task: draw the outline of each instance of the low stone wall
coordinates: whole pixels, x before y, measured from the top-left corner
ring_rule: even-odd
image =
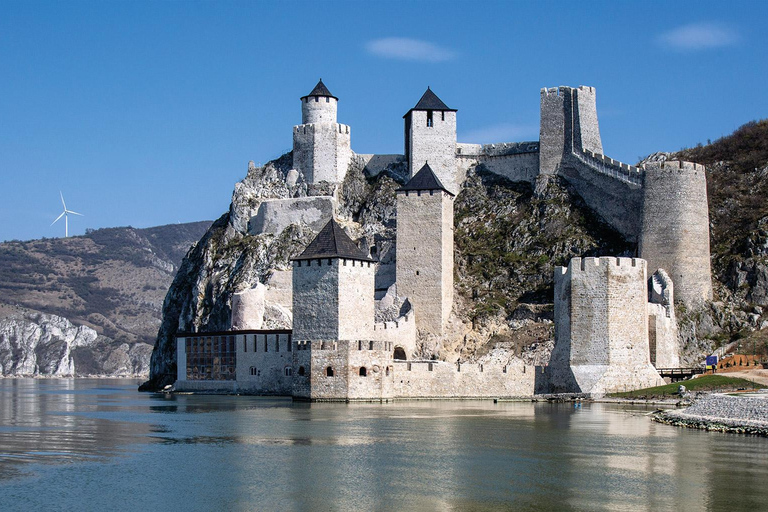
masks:
[[[520,365],[490,365],[450,363],[438,361],[395,361],[393,365],[394,381],[393,392],[394,398],[481,398],[504,397],[533,397],[537,367]]]

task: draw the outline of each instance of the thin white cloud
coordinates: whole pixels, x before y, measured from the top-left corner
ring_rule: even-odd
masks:
[[[390,37],[369,41],[366,45],[366,49],[371,54],[386,58],[403,60],[433,62],[441,62],[451,60],[456,56],[455,52],[441,47],[430,42],[407,38]]]
[[[732,28],[725,25],[714,23],[695,23],[682,26],[661,34],[657,38],[657,42],[663,46],[682,51],[692,51],[731,46],[737,44],[740,40],[740,35]]]
[[[518,142],[527,137],[538,137],[539,128],[533,126],[510,124],[512,123],[500,123],[463,133],[459,136],[460,142],[487,144],[491,143],[510,142]]]

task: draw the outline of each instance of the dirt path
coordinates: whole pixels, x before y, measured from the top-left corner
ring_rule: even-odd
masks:
[[[768,386],[768,370],[764,369],[754,369],[752,370],[736,371],[732,371],[728,372],[718,373],[720,375],[731,377],[737,377],[741,378],[764,385]]]

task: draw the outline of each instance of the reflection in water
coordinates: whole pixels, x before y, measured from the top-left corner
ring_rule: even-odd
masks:
[[[649,409],[601,404],[569,404],[493,403],[489,401],[408,401],[385,404],[310,404],[256,397],[138,394],[133,380],[0,380],[0,490],[4,510],[59,507],[63,509],[113,509],[126,502],[132,509],[239,510],[490,510],[514,508],[548,510],[717,510],[758,509],[768,500],[768,439],[693,431],[652,423],[645,415]]]

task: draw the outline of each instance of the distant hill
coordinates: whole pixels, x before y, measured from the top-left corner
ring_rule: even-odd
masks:
[[[153,345],[160,324],[163,299],[188,249],[200,239],[212,223],[204,221],[141,229],[129,227],[90,230],[83,236],[25,241],[13,241],[0,244],[0,307],[0,322],[14,316],[13,329],[19,330],[18,322],[33,323],[40,317],[37,312],[63,318],[75,325],[90,327],[111,346],[142,344]],[[0,328],[0,361],[3,349],[12,350],[8,338]],[[11,360],[20,360],[20,356],[6,359],[2,374],[14,373]],[[88,373],[111,373],[90,360]],[[41,366],[37,373],[47,374]],[[23,374],[30,374],[29,364]],[[75,360],[75,373],[80,373]]]

